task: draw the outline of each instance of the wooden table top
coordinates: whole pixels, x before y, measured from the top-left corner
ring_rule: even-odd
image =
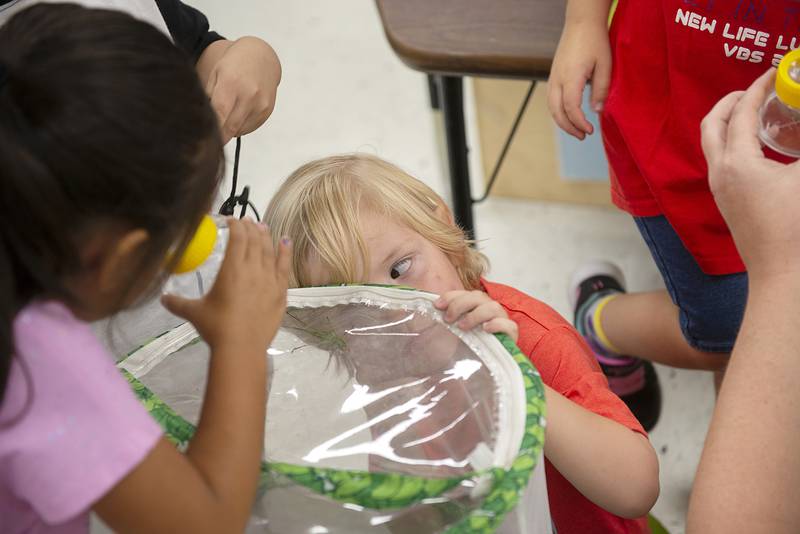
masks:
[[[538,79],[545,79],[548,75],[564,21],[565,0],[376,0],[387,38],[400,59],[413,69],[432,73]]]

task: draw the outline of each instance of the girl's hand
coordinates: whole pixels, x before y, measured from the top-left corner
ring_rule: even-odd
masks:
[[[497,302],[493,300],[485,293],[479,290],[468,291],[464,290],[447,292],[439,298],[433,305],[438,309],[444,311],[444,320],[449,323],[454,323],[463,330],[469,330],[481,324],[483,330],[489,333],[503,333],[507,335],[516,343],[518,338],[518,325],[509,318],[504,308]]]
[[[261,353],[266,350],[281,323],[285,309],[290,257],[289,243],[282,243],[276,255],[271,237],[265,226],[249,221],[229,219],[229,240],[225,257],[214,285],[207,295],[201,299],[192,300],[166,294],[161,301],[169,311],[191,322],[213,351],[222,348],[246,346],[256,348]]]
[[[548,105],[552,116],[559,127],[569,134],[581,140],[588,134],[593,134],[593,126],[586,118],[581,108],[584,88],[588,81],[592,81],[591,106],[597,113],[601,112],[607,95],[610,81],[612,61],[606,19],[601,17],[600,20],[590,20],[566,23],[554,58],[548,82]]]
[[[277,89],[281,79],[281,67],[278,57],[269,44],[255,37],[244,37],[234,42],[220,41],[211,44],[198,61],[198,70],[214,109],[217,113],[224,144],[234,137],[250,133],[262,125],[272,113],[275,104]]]
[[[192,322],[211,347],[211,356],[203,405],[196,431],[185,453],[181,453],[165,438],[126,476],[98,501],[94,509],[115,532],[189,532],[193,533],[244,532],[258,483],[263,444],[267,393],[266,350],[282,319],[285,309],[290,252],[288,243],[282,243],[277,255],[266,227],[251,222],[230,219],[229,223],[230,237],[224,261],[213,287],[204,298],[194,301],[167,294],[162,301],[170,311]]]

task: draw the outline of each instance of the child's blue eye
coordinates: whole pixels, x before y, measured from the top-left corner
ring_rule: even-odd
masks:
[[[392,266],[390,271],[390,275],[393,280],[398,278],[407,272],[411,265],[411,258],[406,258],[396,263]]]

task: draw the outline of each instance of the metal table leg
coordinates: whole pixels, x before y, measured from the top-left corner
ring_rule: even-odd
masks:
[[[461,77],[449,76],[439,76],[441,94],[440,103],[443,111],[445,127],[454,216],[456,221],[467,233],[468,238],[475,239],[472,209],[473,202],[471,195],[466,132],[464,113],[463,90],[463,82]]]
[[[439,84],[438,76],[434,74],[427,74],[427,77],[430,103],[433,110],[441,110],[440,99],[440,95]]]

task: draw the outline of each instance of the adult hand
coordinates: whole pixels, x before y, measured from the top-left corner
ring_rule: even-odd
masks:
[[[234,42],[220,41],[211,44],[203,54],[198,62],[198,71],[217,114],[224,144],[234,137],[252,132],[263,124],[271,114],[274,108],[278,86],[281,79],[281,67],[278,57],[269,44],[255,37],[243,37]]]
[[[769,70],[745,92],[733,93],[719,102],[702,123],[702,144],[708,161],[710,186],[748,268],[749,280],[747,308],[718,398],[693,487],[687,521],[687,533],[724,534],[731,532],[766,533],[792,533],[800,531],[800,511],[791,497],[800,489],[800,458],[796,451],[800,428],[797,418],[800,395],[796,382],[800,367],[797,351],[800,340],[797,318],[800,310],[800,214],[796,206],[800,188],[800,162],[786,165],[764,158],[758,138],[758,111],[770,88],[775,73]]]
[[[759,124],[758,111],[773,86],[774,69],[770,69],[754,82],[747,91],[731,93],[721,100],[704,119],[701,125],[702,145],[708,164],[710,186],[718,206],[728,224],[751,278],[763,279],[786,275],[800,275],[800,211],[797,207],[797,200],[800,196],[800,161],[787,165],[769,159],[764,156],[758,137]]]

